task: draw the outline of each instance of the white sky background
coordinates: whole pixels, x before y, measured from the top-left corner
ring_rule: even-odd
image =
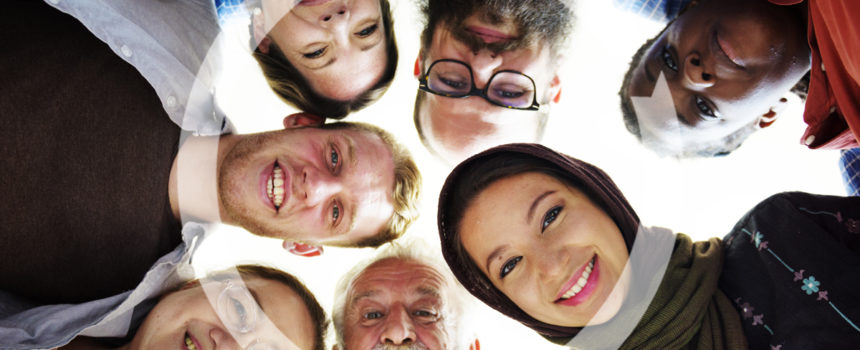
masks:
[[[798,143],[804,129],[801,102],[791,95],[789,106],[774,125],[750,137],[740,149],[723,158],[683,161],[659,158],[639,145],[623,126],[617,92],[631,56],[644,41],[663,27],[613,9],[609,0],[579,0],[575,9],[577,21],[567,52],[567,59],[561,67],[562,102],[553,108],[543,143],[559,151],[588,161],[604,169],[618,184],[645,224],[667,227],[699,239],[724,236],[741,216],[758,202],[775,193],[795,190],[825,194],[844,195],[837,163],[838,151],[810,151]],[[411,150],[425,180],[420,218],[406,235],[422,237],[434,250],[439,248],[436,224],[436,207],[439,190],[450,169],[427,152],[419,140],[411,119],[417,83],[412,74],[422,25],[415,4],[410,0],[391,0],[400,57],[397,74],[390,89],[376,104],[350,116],[345,120],[369,122],[387,129]],[[281,249],[280,241],[253,236],[241,229],[224,226],[205,240],[194,260],[198,275],[241,262],[261,262],[295,273],[307,284],[330,315],[334,287],[339,277],[357,261],[373,255],[373,249],[325,248],[324,256],[312,258],[295,257]],[[218,90],[218,100],[241,133],[280,128],[282,116],[296,111],[279,102],[265,84],[256,65],[244,50],[236,49],[231,66]],[[540,348],[558,348],[539,337],[532,331],[477,302],[472,324],[484,349]],[[330,347],[334,339],[331,332],[327,343]]]

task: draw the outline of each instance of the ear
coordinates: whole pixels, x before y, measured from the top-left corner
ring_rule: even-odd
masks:
[[[283,247],[291,253],[300,256],[307,257],[311,257],[318,256],[323,254],[323,250],[322,246],[318,246],[314,245],[295,242],[289,241],[284,241]]]
[[[768,112],[762,115],[759,120],[759,127],[763,129],[772,125],[781,114],[787,105],[788,100],[784,97],[778,101],[776,105],[771,107]]]
[[[295,113],[288,116],[284,118],[283,122],[285,129],[289,129],[301,127],[314,126],[319,126],[325,123],[325,118],[317,116],[313,114],[307,113],[301,112],[303,113]]]
[[[552,96],[551,101],[556,104],[560,102],[562,88],[560,79],[557,73],[553,78],[550,83],[549,90],[549,96]]]
[[[469,350],[480,350],[480,343],[478,339],[476,338],[473,343],[469,345]]]
[[[419,79],[423,70],[422,63],[421,65],[423,55],[423,51],[419,51],[419,53],[417,57],[416,58],[414,66],[414,70],[413,74],[416,79]]]
[[[255,11],[251,18],[252,26],[253,30],[254,42],[258,44],[258,48],[262,53],[267,54],[269,53],[269,47],[271,44],[271,39],[266,35],[267,33],[264,27],[265,20],[260,11]]]

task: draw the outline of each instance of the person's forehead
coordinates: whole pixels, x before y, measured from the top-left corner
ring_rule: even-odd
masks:
[[[307,306],[299,295],[291,288],[280,282],[258,277],[243,278],[245,284],[255,296],[267,318],[277,329],[269,327],[259,330],[259,335],[275,341],[288,341],[302,349],[311,349],[315,341],[315,327]]]
[[[443,289],[448,285],[441,274],[432,266],[413,260],[393,257],[380,260],[370,265],[353,280],[350,290],[350,298],[383,295],[393,298],[405,296],[405,293],[412,293],[433,295],[440,297]]]

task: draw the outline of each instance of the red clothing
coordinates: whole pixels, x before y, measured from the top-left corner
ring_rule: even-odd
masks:
[[[809,125],[800,141],[814,149],[851,148],[860,146],[857,141],[860,137],[860,26],[857,22],[860,17],[860,1],[852,0],[809,0],[808,5],[808,39],[812,55],[811,77],[808,96],[805,108],[804,121]],[[802,0],[770,0],[771,3],[786,5],[802,3]]]

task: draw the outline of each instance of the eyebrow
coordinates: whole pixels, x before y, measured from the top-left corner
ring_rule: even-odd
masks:
[[[441,295],[438,289],[430,287],[425,286],[421,286],[416,289],[418,293],[423,295],[435,297],[440,297]]]
[[[526,222],[530,222],[538,205],[543,199],[552,194],[556,192],[552,190],[550,190],[541,194],[534,200],[529,209],[527,213],[526,220]]]
[[[385,40],[378,40],[374,43],[366,46],[361,47],[360,51],[361,50],[363,52],[367,51],[377,46],[383,42]]]
[[[252,289],[249,287],[247,287],[247,289],[252,296],[259,308],[265,312],[265,308],[264,310],[262,304],[260,301],[259,295]]]
[[[342,220],[338,225],[338,227],[344,227],[336,235],[343,235],[353,231],[356,225],[357,211],[358,204],[354,199],[350,199],[348,205],[344,199],[344,209],[348,208],[349,215],[348,219]],[[359,163],[355,155],[355,144],[352,138],[344,134],[340,134],[341,138],[343,139],[347,146],[346,152],[348,160],[347,164],[354,168]],[[349,224],[347,225],[343,224],[345,220]],[[340,174],[344,173],[343,168]]]
[[[488,275],[492,276],[493,275],[489,272],[490,270],[490,265],[492,261],[506,249],[506,246],[499,246],[489,255],[485,263],[485,268],[487,272]]]
[[[648,62],[650,57],[647,56],[643,58],[646,60],[642,63],[643,65],[643,70],[645,74],[647,81],[652,84],[656,83],[656,78],[653,74],[653,73],[649,71]]]
[[[356,295],[350,300],[350,304],[353,304],[362,299],[369,298],[370,298],[380,293],[380,291],[378,290],[370,290]]]

